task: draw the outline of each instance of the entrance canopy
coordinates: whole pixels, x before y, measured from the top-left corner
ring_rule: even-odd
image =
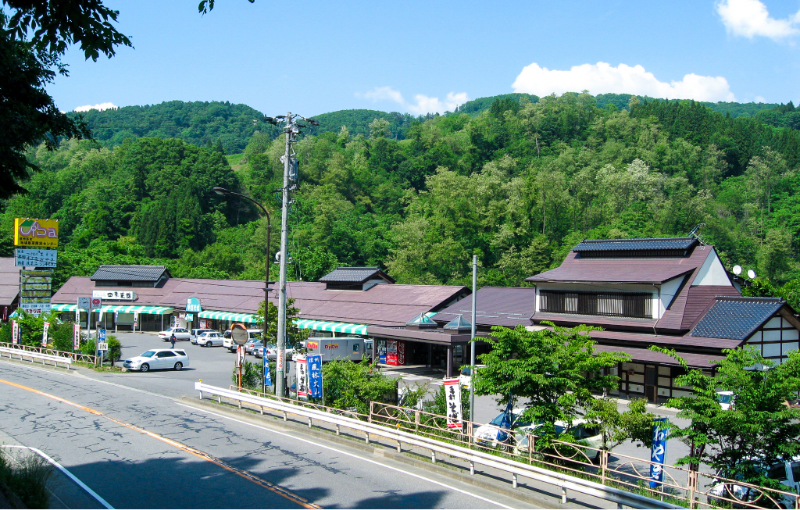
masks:
[[[225,320],[234,322],[256,323],[260,317],[252,314],[236,313],[231,312],[213,311],[206,310],[198,313],[198,317],[202,318],[220,320]]]
[[[294,321],[294,325],[300,329],[309,329],[319,331],[326,331],[330,332],[360,335],[367,335],[367,325],[346,323],[310,320],[306,319],[299,319]]]
[[[102,313],[111,312],[149,314],[156,315],[167,315],[172,313],[174,309],[173,307],[168,307],[146,306],[140,305],[136,306],[130,305],[103,305],[98,309],[96,308],[91,311],[95,312],[99,311]],[[53,304],[51,310],[63,312],[73,312],[77,311],[77,304]]]

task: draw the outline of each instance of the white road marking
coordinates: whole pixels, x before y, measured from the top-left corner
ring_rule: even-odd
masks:
[[[268,427],[257,425],[209,411],[184,404],[176,401],[177,405],[227,420],[263,430],[289,438],[296,441],[300,441],[321,448],[325,449],[383,467],[446,488],[475,498],[497,506],[503,508],[509,509],[513,508],[470,492],[451,486],[441,482],[434,481],[429,478],[364,457],[306,439],[301,438],[293,434],[284,433]]]

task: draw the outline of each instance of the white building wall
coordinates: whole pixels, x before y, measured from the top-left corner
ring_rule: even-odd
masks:
[[[691,285],[694,286],[730,286],[731,282],[715,250],[711,250]]]

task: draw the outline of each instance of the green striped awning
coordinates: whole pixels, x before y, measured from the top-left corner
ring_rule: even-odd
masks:
[[[167,315],[173,313],[174,307],[142,306],[144,305],[102,305],[99,311],[104,313],[107,312],[134,313],[160,315]],[[77,311],[77,304],[52,304],[52,310],[62,312],[73,312]],[[93,309],[94,312],[98,311],[97,309]]]
[[[54,311],[67,312],[73,312],[77,310],[77,305],[75,304],[57,304],[53,303],[50,308]]]
[[[173,307],[143,306],[110,305],[104,305],[100,307],[100,312],[104,313],[108,312],[129,313],[149,314],[156,315],[167,315],[172,313],[174,309]]]
[[[254,323],[258,322],[259,317],[257,315],[249,314],[206,310],[199,313],[197,317],[218,320],[225,320],[235,322],[239,322]]]
[[[324,321],[319,321],[304,319],[298,319],[294,321],[294,325],[300,329],[309,329],[319,331],[326,331],[338,333],[361,335],[367,335],[367,325],[345,323]]]

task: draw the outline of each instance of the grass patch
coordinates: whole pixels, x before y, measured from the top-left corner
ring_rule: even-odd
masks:
[[[49,479],[53,473],[53,467],[45,460],[32,452],[27,451],[23,454],[11,457],[5,449],[0,449],[0,483],[18,497],[27,508],[49,508],[50,494],[46,486]]]
[[[244,155],[245,154],[232,154],[230,155],[224,155],[228,163],[231,167],[234,172],[235,172],[241,169],[242,163],[241,161]]]

